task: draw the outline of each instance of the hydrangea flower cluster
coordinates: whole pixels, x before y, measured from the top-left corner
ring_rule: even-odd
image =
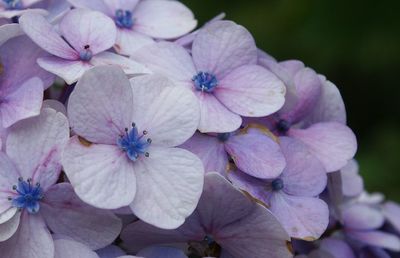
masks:
[[[356,136],[346,124],[345,107],[338,88],[323,76],[296,60],[278,61],[259,49],[248,30],[220,15],[196,30],[197,23],[192,12],[180,2],[171,0],[1,0],[0,6],[0,174],[0,256],[8,258],[212,258],[317,258],[369,258],[400,257],[400,206],[378,194],[366,194],[354,157],[357,147]]]

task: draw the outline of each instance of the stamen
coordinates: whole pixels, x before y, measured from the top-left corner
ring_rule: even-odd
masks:
[[[272,190],[274,191],[278,191],[283,189],[284,187],[284,183],[282,179],[280,178],[276,178],[278,179],[274,179],[271,184],[272,186]]]
[[[282,119],[277,122],[276,127],[279,132],[284,134],[285,133],[290,129],[291,125],[291,123],[289,121]]]
[[[3,1],[5,4],[5,9],[10,10],[19,10],[23,9],[23,2],[22,4],[21,0],[3,0]]]
[[[148,158],[150,154],[147,151],[148,148],[152,141],[150,138],[146,138],[144,137],[148,132],[144,130],[140,136],[137,128],[135,123],[132,123],[132,127],[130,131],[126,127],[125,130],[125,135],[119,137],[117,141],[117,145],[125,152],[130,160],[135,161],[141,156],[139,155],[143,155]]]
[[[90,61],[93,56],[93,54],[91,50],[90,51],[90,47],[89,45],[85,45],[84,48],[84,50],[80,51],[79,56],[81,61]]]
[[[226,142],[230,137],[232,134],[233,133],[221,133],[217,134],[217,136],[218,140],[222,142]]]
[[[214,88],[218,86],[218,81],[215,75],[212,74],[207,72],[199,72],[197,75],[193,76],[192,80],[194,84],[195,89],[199,91],[210,93],[214,90]]]
[[[18,180],[18,185],[14,185],[13,188],[17,193],[15,197],[8,197],[8,200],[12,201],[12,205],[20,210],[27,208],[28,213],[33,214],[37,213],[40,208],[40,201],[43,197],[43,192],[41,188],[39,183],[36,183],[33,187],[33,181],[31,177],[25,181],[20,177]]]
[[[133,27],[134,23],[133,15],[131,11],[119,9],[115,11],[115,16],[114,20],[116,25],[121,28],[130,29]]]

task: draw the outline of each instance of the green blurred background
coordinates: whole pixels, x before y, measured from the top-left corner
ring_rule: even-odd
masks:
[[[221,12],[226,12],[227,18],[244,26],[255,36],[258,46],[279,60],[292,59],[300,59],[308,66],[323,74],[338,86],[342,93],[347,109],[349,126],[357,133],[359,144],[359,151],[356,157],[361,167],[361,174],[365,177],[366,186],[369,191],[381,191],[389,198],[400,202],[400,88],[398,77],[400,73],[400,1],[316,0],[181,0],[192,9],[201,24],[205,22]]]

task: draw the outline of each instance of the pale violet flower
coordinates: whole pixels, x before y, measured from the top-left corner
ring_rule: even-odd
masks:
[[[290,244],[288,235],[274,216],[264,207],[258,204],[233,186],[225,179],[217,173],[210,173],[205,176],[204,190],[196,210],[186,221],[182,226],[174,230],[166,230],[157,228],[141,221],[135,222],[125,227],[121,235],[124,247],[128,250],[134,252],[153,245],[170,245],[179,244],[190,257],[209,257],[240,258],[244,257],[261,258],[289,258],[293,256],[289,248]]]
[[[317,197],[325,188],[327,183],[327,177],[323,166],[319,160],[311,154],[307,147],[300,141],[286,137],[280,137],[279,141],[286,160],[286,166],[281,175],[267,180],[250,176],[238,170],[235,170],[228,173],[228,178],[232,181],[234,185],[247,192],[260,201],[265,204],[278,219],[291,237],[311,241],[318,239],[324,232],[328,226],[329,218],[329,210],[327,204],[322,200]]]
[[[200,159],[188,151],[174,147],[181,144],[193,135],[199,122],[199,106],[192,92],[184,88],[176,86],[166,79],[155,75],[139,76],[129,80],[120,68],[109,66],[95,68],[87,72],[78,83],[69,100],[68,113],[72,129],[77,135],[72,138],[64,151],[63,160],[64,169],[76,192],[83,201],[100,208],[114,209],[129,205],[135,215],[142,220],[162,228],[177,228],[192,213],[196,206],[202,190],[204,169]]]
[[[1,126],[6,128],[23,119],[38,115],[42,105],[43,95],[43,91],[49,87],[54,81],[54,76],[41,68],[36,64],[36,59],[47,56],[47,53],[38,47],[27,37],[22,35],[18,25],[14,24],[4,25],[0,27],[0,115],[0,122]]]
[[[84,72],[95,66],[102,65],[113,65],[120,66],[128,74],[140,74],[148,72],[143,66],[134,61],[111,52],[107,52],[115,43],[117,32],[113,22],[110,18],[99,12],[82,9],[75,9],[68,12],[61,20],[59,26],[59,30],[48,22],[45,17],[34,13],[27,13],[20,17],[21,28],[37,45],[53,55],[37,59],[39,65],[44,69],[57,75],[64,79],[69,84],[75,83],[82,76]]]
[[[132,58],[146,65],[152,71],[166,76],[181,86],[192,90],[197,97],[200,104],[201,117],[198,129],[202,132],[213,132],[220,133],[231,132],[239,128],[242,123],[242,116],[256,117],[269,115],[281,108],[284,102],[285,87],[281,81],[273,74],[264,68],[257,65],[257,49],[253,37],[245,28],[230,21],[216,21],[209,24],[199,31],[195,37],[192,48],[192,55],[183,47],[177,44],[168,42],[161,42],[144,47],[133,54]]]
[[[44,108],[40,115],[20,122],[10,128],[6,143],[5,153],[0,152],[0,252],[3,257],[12,258],[28,257],[33,258],[54,258],[55,248],[52,233],[64,236],[86,244],[93,249],[103,248],[113,242],[120,232],[122,224],[120,220],[110,212],[96,209],[84,203],[77,197],[69,183],[57,183],[61,172],[61,166],[60,161],[62,149],[69,139],[69,128],[67,118],[62,114],[50,108]]]
[[[174,39],[182,36],[194,29],[197,23],[191,10],[178,1],[170,0],[126,0],[122,1],[96,0],[68,0],[72,5],[79,8],[86,8],[99,11],[112,18],[117,28],[117,40],[115,46],[116,51],[125,55],[130,55],[143,46],[154,43],[154,39]]]

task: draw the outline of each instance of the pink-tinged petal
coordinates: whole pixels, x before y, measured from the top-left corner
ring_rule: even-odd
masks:
[[[89,62],[95,66],[108,65],[119,66],[122,70],[123,68],[124,73],[128,75],[138,75],[143,74],[150,73],[150,70],[149,70],[143,65],[133,60],[111,52],[102,52],[93,57]]]
[[[155,43],[155,41],[150,37],[135,31],[129,29],[125,29],[117,28],[118,29],[116,43],[114,47],[117,53],[129,56],[135,53],[135,52],[143,47],[150,45]]]
[[[129,81],[126,76],[120,68],[112,66],[94,67],[84,75],[78,83],[75,88],[69,99],[68,108],[68,113],[72,129],[77,134],[94,143],[112,144],[116,144],[119,137],[125,133],[124,128],[130,127],[132,122],[132,91]]]
[[[93,66],[88,63],[77,60],[78,61],[71,61],[67,60],[57,57],[52,56],[50,57],[44,57],[37,60],[40,67],[41,67],[47,71],[59,76],[64,80],[70,85],[78,81],[84,73]]]
[[[264,51],[260,49],[257,50],[258,58],[258,63],[264,67],[268,67],[264,65],[263,65],[266,61],[267,63],[270,62],[275,62],[276,64],[276,59],[269,54]]]
[[[396,252],[400,252],[400,239],[395,235],[379,231],[349,231],[345,233],[347,234],[346,235],[351,238],[372,246],[380,247]]]
[[[195,133],[191,138],[182,145],[180,147],[188,150],[197,155],[202,161],[204,165],[205,169],[205,173],[212,172],[217,172],[224,176],[227,172],[228,160],[228,156],[223,143],[219,141],[217,137],[211,136],[204,134],[199,133]]]
[[[200,132],[205,133],[210,132],[221,133],[230,132],[234,131],[240,127],[242,120],[240,116],[232,112],[223,105],[214,95],[204,92],[197,91],[199,92],[195,92],[200,102],[200,113],[201,111],[200,119],[200,123],[198,128]]]
[[[55,253],[55,254],[54,258],[99,258],[99,256],[93,251],[83,244],[75,241],[64,239],[59,239],[54,241]]]
[[[400,206],[396,203],[391,201],[387,201],[383,206],[383,212],[387,220],[400,232]]]
[[[345,196],[354,197],[361,194],[364,190],[364,185],[362,177],[358,174],[359,168],[358,163],[353,159],[348,162],[346,166],[341,169],[340,172],[342,179],[342,189],[343,193]]]
[[[116,258],[124,255],[125,253],[121,248],[115,245],[110,245],[106,247],[98,250],[96,250],[96,252],[100,258]]]
[[[153,104],[153,103],[160,95],[164,89],[166,89],[176,86],[172,82],[165,77],[157,75],[145,75],[141,76],[134,77],[130,79],[131,88],[133,93],[133,104],[132,111],[133,113],[132,118],[139,131],[140,132],[148,129],[144,123],[147,121],[146,114]]]
[[[192,30],[198,25],[191,10],[181,3],[177,1],[153,0],[140,1],[134,10],[134,14],[135,21],[133,29],[139,32],[154,38],[171,39],[176,38],[190,32]]]
[[[281,176],[284,184],[284,191],[290,195],[303,196],[307,196],[311,197],[320,194],[325,188],[327,184],[327,176],[324,168],[322,164],[309,150],[307,146],[300,141],[289,137],[281,137],[280,140],[282,150],[286,158],[287,165]]]
[[[35,77],[24,82],[20,85],[14,89],[14,91],[3,97],[0,106],[0,110],[2,122],[3,126],[7,128],[19,121],[24,119],[38,115],[40,112],[41,107],[43,98],[43,82],[39,78]]]
[[[70,4],[76,8],[84,8],[101,12],[106,14],[109,16],[114,15],[111,11],[109,7],[101,0],[67,0]]]
[[[288,246],[290,239],[288,235],[277,219],[264,207],[256,203],[254,208],[250,214],[242,219],[223,228],[214,236],[219,245],[231,253],[233,257],[246,257],[263,258],[267,257],[276,258],[289,258],[294,256],[289,249]]]
[[[7,199],[10,195],[16,193],[12,189],[13,185],[17,185],[18,179],[21,175],[20,174],[13,163],[9,158],[4,152],[0,152],[0,213],[2,217],[0,220],[0,224],[10,218],[10,216],[4,215],[2,214],[11,208],[11,202]],[[10,213],[7,214],[10,215]]]
[[[11,39],[1,46],[0,49],[1,63],[3,67],[3,72],[0,81],[3,91],[2,89],[3,94],[9,94],[18,88],[22,84],[33,77],[39,77],[43,82],[43,88],[46,89],[54,83],[55,76],[41,68],[37,63],[37,58],[48,56],[49,54],[40,48],[27,36],[20,36]]]
[[[243,116],[252,117],[258,117],[270,115],[278,110],[283,106],[285,99],[285,85],[276,76],[261,66],[253,65],[244,65],[232,71],[223,78],[215,89],[214,95],[228,108],[232,111]]]
[[[240,132],[237,134],[230,137],[225,143],[226,150],[230,155],[239,169],[248,174],[255,177],[264,179],[277,177],[281,174],[286,165],[285,158],[278,143],[273,139],[260,130],[250,128],[245,132]]]
[[[257,49],[253,37],[245,28],[230,21],[216,21],[211,23],[199,31],[193,43],[192,52],[194,62],[198,71],[213,73],[220,80],[233,70],[241,66],[251,64],[257,64]]]
[[[270,209],[274,215],[275,215],[285,228],[291,237],[302,239],[308,241],[313,241],[319,238],[325,231],[329,222],[329,210],[327,204],[323,201],[317,198],[309,197],[291,196],[284,193],[274,193],[270,200]]]
[[[149,247],[144,249],[137,253],[138,258],[139,257],[152,258],[187,258],[187,257],[183,251],[179,249],[171,247],[163,246],[155,246],[153,247]],[[160,0],[163,1],[165,0]]]
[[[117,29],[112,19],[105,15],[99,12],[86,9],[73,9],[66,14],[60,23],[60,32],[76,51],[80,52],[90,50],[94,56],[95,55],[112,47],[115,43],[117,35]]]
[[[130,79],[133,91],[133,111],[134,109],[133,121],[138,124],[140,131],[145,130],[148,132],[148,137],[152,139],[152,145],[158,146],[171,147],[179,145],[183,143],[191,137],[195,132],[198,126],[200,117],[200,111],[198,101],[192,91],[184,87],[176,87],[166,78],[155,75],[148,75]]]
[[[70,184],[62,183],[51,187],[45,194],[40,211],[48,226],[53,233],[66,236],[86,245],[94,250],[105,247],[113,242],[117,237],[121,231],[122,223],[111,211],[96,209],[86,204],[78,198]]]
[[[50,233],[47,228],[40,214],[33,216],[29,215],[26,211],[21,214],[20,225],[17,231],[11,238],[4,242],[0,242],[0,252],[2,257],[13,258],[54,258],[54,245],[53,240]]]
[[[39,46],[48,52],[54,55],[64,59],[73,60],[77,60],[79,56],[77,52],[67,44],[48,21],[41,15],[35,13],[27,13],[20,17],[19,22],[23,31]]]
[[[124,10],[128,10],[132,11],[137,5],[140,0],[103,0],[105,4],[109,7],[113,14],[115,14],[115,11],[119,9]]]
[[[361,230],[367,230],[380,228],[383,224],[385,220],[383,213],[379,210],[369,206],[362,204],[352,204],[342,210],[342,216],[343,222],[346,228]]]
[[[312,126],[306,129],[290,129],[288,133],[289,135],[302,141],[309,147],[311,152],[322,162],[327,172],[332,172],[343,168],[347,163],[350,160],[354,157],[357,149],[357,141],[355,136],[351,129],[344,125],[336,122],[326,122],[312,125]]]
[[[132,54],[131,58],[140,63],[142,63],[148,67],[152,71],[159,74],[167,77],[175,82],[182,83],[186,85],[191,85],[191,81],[192,77],[196,74],[196,71],[191,57],[187,51],[182,47],[176,44],[168,42],[161,42],[149,45],[144,47]]]
[[[321,82],[318,76],[315,71],[309,68],[303,68],[296,72],[294,76],[290,78],[293,88],[288,88],[288,93],[289,97],[287,102],[280,112],[280,117],[293,123],[300,121],[314,109],[316,104],[320,97],[321,93]]]
[[[45,190],[57,181],[59,175],[61,170],[61,152],[69,138],[69,127],[67,118],[63,114],[51,109],[43,109],[40,115],[20,122],[11,128],[10,132],[7,138],[6,148],[8,156],[14,161],[14,163],[24,179],[32,178],[34,183],[39,182],[43,190]]]
[[[356,258],[354,253],[350,246],[344,241],[340,239],[330,237],[322,240],[320,245],[320,249],[332,255],[332,257],[337,258],[345,258],[343,257],[350,258]]]
[[[200,159],[196,156],[188,151],[177,148],[165,148],[151,147],[149,150],[150,156],[137,161],[134,166],[137,180],[137,191],[133,202],[130,206],[135,215],[145,222],[161,228],[170,229],[176,228],[183,224],[185,220],[195,209],[200,197],[203,187],[204,169]]]
[[[72,137],[64,151],[62,161],[64,169],[77,195],[85,202],[95,207],[107,209],[114,209],[129,205],[133,200],[137,188],[136,183],[135,172],[133,169],[133,163],[127,159],[126,154],[114,145],[92,144],[88,146],[81,143],[77,137]]]
[[[12,208],[5,212],[7,214],[0,214],[0,220],[3,220],[3,217],[8,216],[12,214],[13,215],[4,222],[0,223],[0,243],[9,239],[14,235],[17,230],[19,226],[20,222],[21,213],[17,211],[17,208]]]
[[[321,90],[321,95],[316,105],[306,119],[306,123],[311,124],[321,122],[338,122],[346,125],[346,112],[344,102],[341,96],[339,89],[331,82],[327,80],[324,76],[319,75],[320,80],[322,85]]]
[[[5,24],[1,26],[0,27],[0,46],[5,42],[10,39],[23,34],[23,32],[20,28],[19,24]]]

